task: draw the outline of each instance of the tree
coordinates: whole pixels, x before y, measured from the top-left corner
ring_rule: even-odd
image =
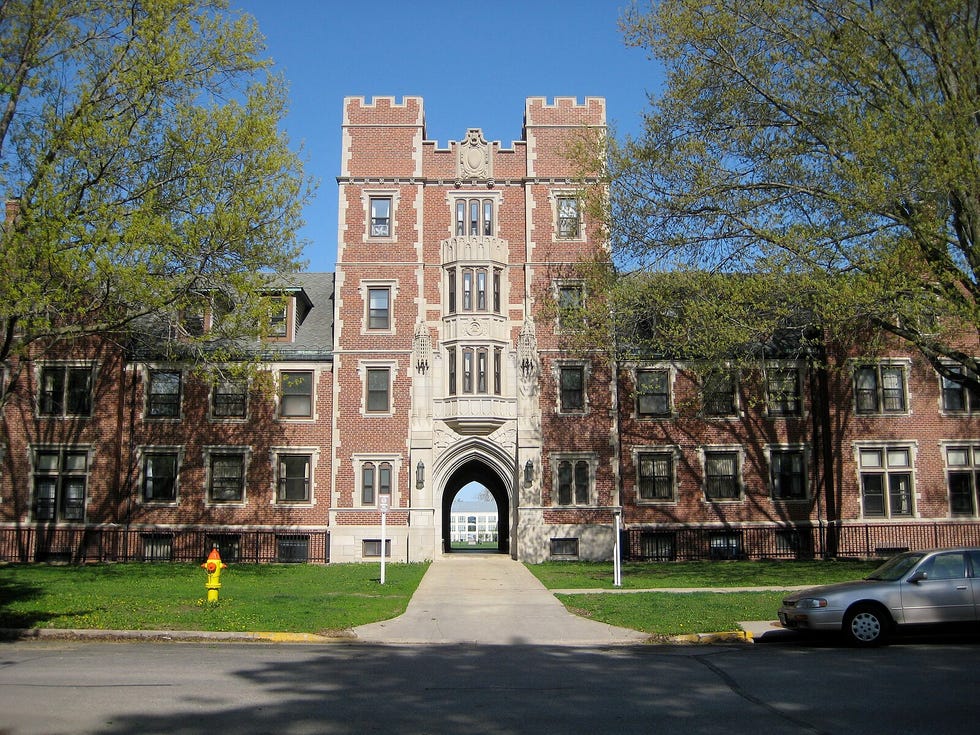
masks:
[[[660,330],[667,341],[686,328],[700,351],[731,352],[737,344],[763,343],[789,324],[841,337],[868,326],[909,343],[949,378],[965,371],[968,384],[977,385],[980,267],[980,4],[977,0],[663,0],[651,6],[632,6],[621,19],[627,42],[648,50],[666,66],[665,90],[647,112],[642,133],[607,150],[609,234],[616,265],[647,276],[616,280],[622,301],[648,304],[665,282],[691,296],[673,307],[662,300],[652,309],[620,307],[621,318],[684,322]]]
[[[10,198],[1,237],[3,265],[0,275],[0,361],[8,366],[29,355],[36,356],[91,338],[125,341],[145,335],[161,350],[204,365],[233,356],[225,347],[260,330],[272,307],[264,297],[273,278],[296,268],[300,247],[295,235],[310,185],[278,124],[285,113],[285,83],[270,72],[256,24],[249,16],[230,14],[224,0],[0,0],[0,188]],[[203,335],[181,318],[207,314],[211,328]]]

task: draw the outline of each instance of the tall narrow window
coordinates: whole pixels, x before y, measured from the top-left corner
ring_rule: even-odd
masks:
[[[575,238],[579,237],[580,231],[579,210],[578,201],[575,197],[559,197],[557,200],[557,213],[558,221],[557,225],[558,235],[561,238]]]
[[[457,389],[457,369],[456,358],[457,360],[456,348],[452,347],[447,349],[448,377],[448,391],[449,395],[456,395]]]
[[[456,202],[456,221],[455,234],[458,236],[462,236],[466,234],[466,203],[463,199]]]
[[[479,269],[476,273],[477,295],[477,300],[476,309],[478,310],[485,311],[487,307],[487,271],[484,269]]]
[[[582,284],[578,283],[560,285],[558,289],[558,328],[563,331],[573,331],[582,327],[583,322],[584,293]]]
[[[954,516],[976,516],[978,512],[980,496],[980,445],[974,446],[955,446],[946,448],[946,455],[948,471],[947,478],[949,493],[950,513]]]
[[[375,475],[376,469],[373,463],[368,462],[363,464],[361,470],[361,505],[374,505],[376,501],[376,494]]]
[[[501,395],[502,391],[502,348],[498,347],[494,347],[493,379],[494,395]]]
[[[455,268],[450,268],[447,272],[447,287],[448,313],[453,314],[456,312],[456,272]]]
[[[479,220],[480,206],[478,201],[474,200],[470,202],[470,224],[469,235],[480,235],[479,224]]]
[[[390,288],[368,288],[368,328],[374,330],[386,330],[390,328]]]
[[[477,378],[476,393],[487,394],[488,355],[487,349],[481,348],[476,351],[477,361]]]
[[[463,393],[473,393],[474,363],[474,352],[472,348],[462,348],[462,357],[463,363],[462,367],[463,375]]]
[[[379,481],[378,485],[379,495],[386,495],[390,496],[392,492],[392,464],[385,462],[379,465]]]
[[[493,204],[492,200],[484,200],[483,205],[483,234],[489,236],[493,234],[493,228],[492,224],[493,220]]]
[[[584,410],[585,402],[585,393],[584,366],[563,366],[560,370],[560,411],[565,412],[579,412]]]
[[[494,313],[501,313],[501,269],[493,269],[493,309]]]
[[[309,418],[313,416],[313,373],[306,371],[283,371],[280,376],[280,416],[288,418]]]
[[[371,197],[370,202],[370,233],[372,237],[389,237],[391,232],[391,205],[392,201],[390,197]]]
[[[465,268],[462,272],[462,309],[465,311],[471,311],[473,308],[473,271]]]
[[[390,409],[390,370],[386,368],[371,368],[366,371],[367,386],[366,409],[368,413],[387,413]]]

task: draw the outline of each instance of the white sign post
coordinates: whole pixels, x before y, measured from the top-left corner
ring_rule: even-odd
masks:
[[[380,541],[381,550],[380,584],[384,585],[386,580],[385,574],[386,540],[386,516],[390,506],[390,494],[381,494],[379,497],[379,506],[381,514],[381,543]]]
[[[615,523],[615,530],[613,558],[614,564],[614,587],[622,587],[621,566],[621,516],[622,510],[616,507],[613,512]]]

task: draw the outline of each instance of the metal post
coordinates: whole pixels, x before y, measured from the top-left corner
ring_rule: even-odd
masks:
[[[380,551],[381,555],[380,570],[380,584],[384,585],[386,580],[385,570],[386,558],[386,518],[387,512],[390,506],[390,495],[384,494],[379,496],[379,504],[381,512],[381,547]]]
[[[621,562],[621,515],[622,511],[621,508],[615,508],[613,512],[615,524],[614,553],[614,587],[622,587]]]

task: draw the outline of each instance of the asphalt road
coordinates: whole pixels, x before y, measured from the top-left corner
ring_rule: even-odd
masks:
[[[493,735],[583,733],[849,733],[960,733],[974,729],[980,712],[980,672],[976,638],[908,639],[886,648],[862,651],[823,641],[816,643],[784,639],[774,644],[707,646],[625,646],[591,647],[454,645],[442,646],[131,643],[37,641],[0,644],[0,734],[5,735],[79,733],[241,734],[484,733]]]

